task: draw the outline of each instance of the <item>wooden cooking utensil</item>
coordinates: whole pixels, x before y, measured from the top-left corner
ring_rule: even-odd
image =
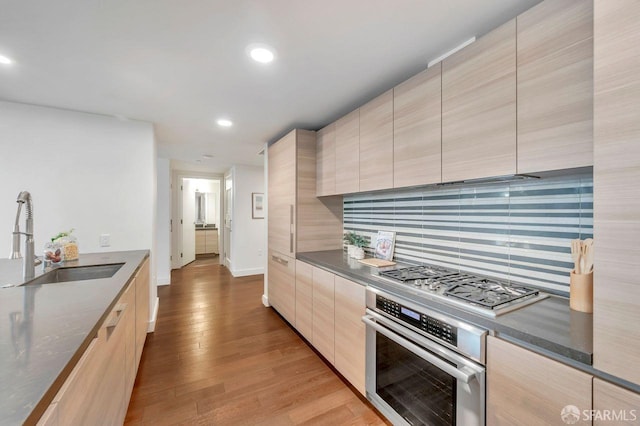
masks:
[[[584,265],[583,270],[582,268],[583,273],[591,273],[593,266],[594,255],[593,246],[593,239],[589,238],[584,240],[583,245],[583,251]]]
[[[571,240],[571,250],[572,258],[574,262],[574,271],[576,274],[580,274],[581,248],[581,240],[577,239],[573,239],[575,240]]]

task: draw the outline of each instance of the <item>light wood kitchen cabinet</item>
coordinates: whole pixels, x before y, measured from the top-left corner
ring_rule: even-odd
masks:
[[[613,412],[618,415],[620,420],[618,424],[634,424],[640,420],[640,394],[635,393],[597,378],[594,378],[593,385],[593,408],[597,414],[603,415],[605,411]],[[602,416],[594,416],[593,426],[612,424],[612,420],[603,418]]]
[[[365,350],[366,328],[361,319],[365,313],[366,305],[365,295],[367,291],[364,286],[336,275],[335,280],[335,368],[359,391],[365,396]]]
[[[546,0],[518,16],[517,23],[517,173],[526,173],[573,168],[593,165],[593,2],[581,0]]]
[[[299,252],[338,249],[342,247],[342,197],[337,196],[318,198],[316,194],[316,158],[317,148],[315,131],[294,130],[268,148],[268,172],[269,176],[268,211],[268,245],[269,249],[268,274],[268,293],[269,303],[292,324],[296,323],[295,312],[295,254]]]
[[[359,191],[368,191],[393,188],[393,90],[389,90],[361,107],[360,112],[359,170]]]
[[[640,286],[638,280],[640,273],[640,202],[637,185],[640,180],[640,120],[638,114],[640,99],[640,36],[637,25],[640,20],[640,2],[631,0],[611,2],[595,0],[594,7],[594,237],[597,243],[594,266],[594,368],[640,385]]]
[[[295,325],[296,321],[296,287],[295,260],[289,257],[272,250],[270,250],[268,263],[269,273],[269,281],[268,294],[269,304],[275,309],[291,324]]]
[[[268,240],[269,249],[292,257],[295,253],[295,210],[296,188],[296,156],[297,132],[293,131],[268,148]]]
[[[394,95],[393,106],[393,186],[397,188],[435,183],[441,182],[441,161],[442,157],[441,134],[441,62],[396,86],[393,91]]]
[[[337,249],[342,247],[342,197],[325,197],[319,200],[316,196],[316,133],[311,131],[294,130],[268,148],[268,158],[269,190],[268,199],[268,241],[269,249],[293,258],[297,252]]]
[[[336,189],[335,183],[336,173],[336,140],[335,123],[332,123],[317,132],[317,142],[316,185],[316,195],[321,196],[336,195]]]
[[[562,409],[569,404],[584,409],[590,409],[592,405],[592,376],[530,351],[492,336],[487,337],[487,425],[502,425],[563,424],[560,417]],[[582,420],[575,424],[591,424]]]
[[[147,258],[138,271],[135,277],[135,311],[136,359],[136,373],[140,360],[148,330],[149,312],[149,301],[150,293],[149,289],[150,281],[150,273],[149,258]]]
[[[335,360],[335,324],[334,287],[335,285],[334,280],[335,276],[331,273],[313,266],[313,345],[330,363],[334,364]]]
[[[205,254],[218,254],[218,230],[212,229],[208,229],[204,230],[195,230],[196,242],[196,255]]]
[[[445,59],[442,64],[442,178],[443,182],[512,174],[516,172],[516,24],[515,19],[506,23],[482,37],[477,41]]]
[[[131,319],[136,307],[132,302],[134,293],[135,279],[129,285],[99,329],[96,336],[92,341],[53,400],[45,415],[38,422],[42,425],[56,425],[123,424],[126,413],[128,400],[131,390],[128,386],[133,384],[128,376],[130,372],[127,357],[127,345],[132,344],[130,329],[135,326]]]
[[[336,140],[335,155],[335,189],[337,194],[341,194],[354,193],[359,191],[360,173],[359,142],[360,144],[360,110],[358,109],[335,121],[335,136]]]
[[[296,260],[295,277],[295,311],[296,315],[295,326],[298,331],[311,343],[313,339],[313,267],[307,263]]]
[[[136,335],[136,279],[134,278],[129,284],[121,297],[121,301],[126,307],[120,320],[123,324],[124,330],[124,341],[125,363],[125,400],[129,401],[134,385],[137,372]]]

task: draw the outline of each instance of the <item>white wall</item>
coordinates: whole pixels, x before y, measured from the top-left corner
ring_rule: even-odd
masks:
[[[235,276],[243,276],[264,273],[264,265],[266,242],[264,229],[266,225],[266,219],[252,219],[252,192],[265,193],[264,176],[264,167],[237,165],[232,168],[233,172],[233,210],[231,244],[231,273]]]
[[[0,235],[0,257],[8,257],[11,243],[11,232],[17,207],[15,200],[21,190],[31,191],[34,202],[34,228],[36,251],[40,252],[45,242],[58,232],[74,228],[81,253],[141,249],[150,249],[155,256],[156,158],[154,132],[151,123],[128,121],[97,115],[0,101],[0,142],[1,146],[0,167],[2,178],[0,182],[0,230],[5,229]],[[154,255],[151,261],[153,281],[150,292],[151,312],[155,310],[156,297]],[[99,247],[99,234],[111,234],[111,247]]]
[[[219,225],[220,221],[220,205],[219,201],[220,197],[220,181],[216,180],[200,178],[184,178],[191,183],[191,191],[192,193],[191,198],[195,205],[195,191],[211,194],[207,198],[207,223]]]
[[[171,263],[170,259],[171,253],[171,235],[170,231],[171,209],[171,178],[170,163],[169,159],[157,158],[157,207],[156,214],[157,222],[156,226],[157,242],[156,246],[157,274],[157,285],[165,285],[170,284],[171,278]]]

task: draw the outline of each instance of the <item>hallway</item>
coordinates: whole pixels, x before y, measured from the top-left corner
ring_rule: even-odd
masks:
[[[373,409],[350,389],[272,309],[265,308],[261,303],[263,275],[233,279],[226,268],[219,266],[216,258],[196,261],[181,270],[172,271],[172,285],[158,288],[160,304],[155,333],[148,335],[126,419],[127,425],[214,425],[294,425],[302,424],[353,425],[384,424]]]

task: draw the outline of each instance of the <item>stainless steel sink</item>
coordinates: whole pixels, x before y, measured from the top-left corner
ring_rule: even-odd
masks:
[[[123,263],[99,265],[73,267],[65,267],[57,268],[21,285],[23,286],[36,285],[59,283],[74,281],[80,281],[97,279],[110,278],[125,264]]]

